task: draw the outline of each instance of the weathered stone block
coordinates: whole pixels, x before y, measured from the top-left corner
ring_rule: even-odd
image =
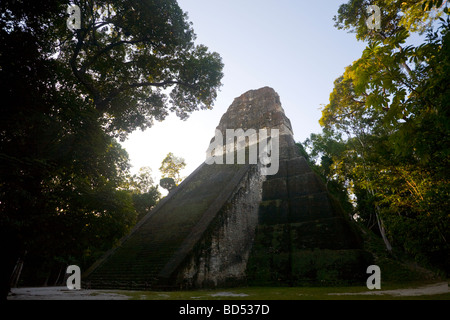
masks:
[[[357,249],[345,250],[330,250],[322,249],[320,250],[305,250],[297,251],[292,254],[292,271],[291,284],[300,286],[305,285],[317,285],[321,286],[340,285],[364,285],[367,278],[366,270],[367,266],[373,263],[373,258],[365,251]]]
[[[287,199],[289,195],[288,196],[288,191],[286,181],[286,179],[280,178],[276,179],[271,179],[264,182],[263,187],[263,193],[262,197],[263,201],[267,200],[280,199]]]
[[[315,194],[292,198],[289,199],[290,209],[290,222],[300,222],[313,220],[333,217],[335,214],[331,206],[327,193],[321,192],[323,193],[317,193]]]
[[[279,165],[279,169],[277,173],[275,175],[267,176],[266,180],[271,180],[281,178],[286,179],[287,177],[287,161],[283,160],[280,160]]]
[[[285,161],[287,162],[287,169],[288,167],[287,175],[291,177],[294,176],[313,172],[309,166],[305,158],[303,157],[296,157]]]
[[[295,223],[291,224],[292,240],[292,246],[293,250],[314,249],[330,249],[334,250],[349,249],[355,249],[360,248],[357,237],[353,236],[353,232],[350,228],[348,222],[339,217],[333,217],[335,218],[323,219],[300,223]]]
[[[319,182],[318,178],[315,173],[311,172],[295,176],[288,176],[288,182],[289,197],[297,197],[317,193],[326,191]]]
[[[274,200],[262,201],[259,208],[259,225],[266,225],[275,224],[288,223],[289,221],[289,212],[288,201],[286,200],[276,199],[278,200]]]
[[[309,202],[310,204],[311,216],[313,219],[317,219],[322,218],[335,216],[336,213],[333,207],[332,207],[329,194],[325,192],[313,194],[308,196]]]

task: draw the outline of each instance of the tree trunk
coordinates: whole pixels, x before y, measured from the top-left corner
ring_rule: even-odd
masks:
[[[375,211],[377,221],[380,233],[385,244],[386,248],[389,252],[392,252],[392,247],[386,235],[383,223],[378,213],[379,209],[378,206]]]
[[[13,270],[11,277],[10,287],[13,288],[17,287],[18,282],[20,278],[21,273],[23,268],[24,260],[20,257],[19,257]],[[25,254],[23,255],[26,255],[26,251]]]
[[[54,284],[54,286],[56,286],[60,283],[58,283],[61,276],[62,272],[64,268],[64,266],[61,266],[60,270]]]

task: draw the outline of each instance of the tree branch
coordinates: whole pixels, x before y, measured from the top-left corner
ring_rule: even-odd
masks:
[[[149,41],[148,39],[142,38],[144,39],[132,40],[123,40],[116,42],[114,42],[105,47],[94,55],[94,56],[81,67],[80,71],[81,73],[85,73],[88,68],[101,56],[116,47],[125,44],[134,44],[139,43],[145,41]]]
[[[133,83],[128,85],[128,87],[133,88],[149,86],[162,87],[169,85],[172,85],[177,84],[195,89],[195,86],[182,82],[174,80],[167,80],[162,82],[156,83],[149,82]]]
[[[84,43],[84,40],[89,30],[85,28],[77,31],[77,37],[78,41],[73,53],[69,61],[70,66],[72,71],[74,75],[93,97],[95,102],[98,98],[98,93],[94,86],[86,79],[84,72],[79,71],[76,63],[79,53],[80,53]]]
[[[409,66],[404,62],[402,62],[401,65],[403,66],[407,73],[410,78],[412,78],[412,72]],[[382,37],[384,41],[385,39],[386,41],[387,37],[384,33],[385,32],[380,31],[379,33],[381,37]],[[403,47],[399,45],[398,44],[397,49],[401,52],[403,53]]]
[[[117,89],[111,92],[108,96],[97,103],[96,106],[99,111],[105,111],[107,104],[121,93],[126,90],[130,88],[151,87],[149,86],[158,87],[162,87],[176,84],[194,89],[196,89],[196,87],[187,83],[175,80],[166,80],[166,81],[154,83],[155,82],[145,82],[126,84],[123,85]]]

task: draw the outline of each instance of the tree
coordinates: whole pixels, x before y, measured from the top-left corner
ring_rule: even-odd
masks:
[[[128,133],[138,128],[144,129],[151,126],[153,120],[163,120],[170,110],[185,119],[192,111],[211,107],[221,80],[223,66],[219,55],[208,51],[204,45],[194,45],[195,35],[185,15],[174,0],[118,1],[73,1],[81,10],[81,29],[72,31],[66,26],[68,2],[60,0],[33,2],[17,0],[5,0],[0,5],[0,91],[3,100],[0,124],[0,211],[1,241],[9,244],[3,255],[1,281],[3,297],[9,292],[9,277],[17,259],[27,251],[24,273],[24,278],[42,283],[50,280],[61,268],[61,264],[74,263],[82,267],[90,264],[103,251],[108,249],[135,224],[137,214],[129,191],[123,189],[129,169],[128,156],[114,138],[125,139]]]
[[[80,93],[88,95],[92,104],[101,115],[108,132],[113,133],[123,139],[128,133],[138,128],[144,129],[151,126],[154,119],[161,121],[168,115],[168,111],[176,112],[180,118],[186,119],[191,112],[200,109],[211,108],[221,82],[223,65],[219,54],[209,52],[206,46],[194,44],[195,35],[186,15],[179,7],[175,0],[153,0],[137,1],[111,0],[109,1],[75,1],[80,8],[82,19],[82,27],[74,33],[68,32],[65,19],[60,19],[52,25],[58,38],[54,39],[59,45],[58,49],[59,57],[69,64]]]
[[[130,189],[137,193],[148,193],[154,186],[154,181],[152,175],[152,171],[150,167],[141,167],[139,170],[138,174],[133,175],[130,179]]]
[[[151,175],[152,171],[150,167],[141,167],[138,175],[133,175],[130,180],[130,188],[132,192],[133,205],[137,213],[138,213],[137,220],[138,221],[149,212],[157,203],[160,199],[161,195],[158,189],[157,185],[155,185],[153,179]]]
[[[177,185],[175,183],[174,179],[169,177],[164,178],[160,179],[160,186],[165,189],[168,190],[169,194]]]
[[[165,158],[163,160],[159,169],[162,174],[163,179],[164,178],[170,178],[174,180],[175,186],[179,186],[178,185],[182,180],[181,176],[180,175],[180,171],[185,168],[186,164],[184,159],[180,157],[176,157],[172,152],[169,152]]]
[[[449,59],[449,19],[440,19],[441,24],[437,30],[424,27],[449,11],[442,7],[433,15],[432,3],[440,7],[443,1],[371,1],[383,10],[381,30],[368,30],[366,25],[368,1],[353,0],[341,6],[335,21],[338,28],[351,29],[359,40],[365,40],[368,44],[361,57],[345,70],[344,74],[336,80],[329,104],[324,107],[320,124],[324,127],[321,135],[313,135],[306,142],[314,157],[322,153],[321,168],[330,179],[340,179],[355,198],[359,220],[383,236],[388,249],[391,243],[423,262],[429,263],[449,272],[449,217],[443,208],[450,205],[448,199],[450,178],[448,174],[450,135],[448,106],[450,95],[448,83]],[[427,39],[423,44],[415,46],[403,46],[412,31],[427,31]]]
[[[408,0],[404,1],[388,0],[351,0],[346,3],[341,5],[338,10],[338,15],[333,18],[336,28],[341,29],[349,30],[354,33],[358,40],[384,40],[395,37],[399,32],[404,30],[411,32],[425,32],[432,23],[434,21],[440,18],[442,14],[448,13],[447,5],[447,1],[439,0]],[[381,11],[381,30],[369,30],[367,22],[371,14],[367,10],[370,5],[375,5],[379,7]]]

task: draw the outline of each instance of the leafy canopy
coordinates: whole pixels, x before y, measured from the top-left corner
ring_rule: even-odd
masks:
[[[180,118],[185,119],[195,110],[211,108],[221,85],[223,64],[219,55],[214,52],[209,52],[205,45],[194,45],[195,35],[186,13],[182,11],[175,0],[113,0],[93,1],[81,0],[71,2],[80,7],[81,17],[81,29],[72,31],[68,29],[66,22],[69,16],[66,11],[69,3],[63,0],[30,3],[17,0],[4,0],[1,11],[4,28],[10,33],[19,32],[34,34],[41,48],[43,56],[50,60],[56,59],[66,76],[57,85],[62,89],[73,91],[82,97],[98,111],[107,132],[124,139],[128,133],[138,128],[144,129],[150,127],[154,120],[163,120],[170,111],[176,112]]]
[[[1,0],[0,5],[0,91],[3,100],[0,121],[0,220],[2,243],[11,243],[4,255],[1,283],[3,294],[7,294],[10,273],[18,257],[28,251],[24,276],[40,285],[64,264],[74,263],[86,266],[103,251],[108,249],[133,226],[137,218],[149,210],[159,198],[157,188],[151,185],[145,172],[135,179],[136,188],[131,188],[127,179],[130,166],[127,153],[117,143],[116,138],[126,139],[127,134],[138,128],[143,129],[150,127],[155,120],[161,121],[172,111],[184,120],[195,110],[211,108],[221,85],[223,63],[219,55],[208,50],[206,46],[195,44],[195,35],[186,15],[174,0],[74,0],[27,1],[23,0]],[[81,29],[72,31],[66,25],[68,4],[78,5],[81,15]]]
[[[449,114],[450,92],[448,77],[450,69],[450,21],[446,1],[399,1],[381,0],[375,1],[351,0],[341,6],[335,19],[337,28],[353,31],[357,39],[367,41],[367,46],[359,59],[345,69],[344,74],[335,81],[328,105],[323,108],[321,122],[323,134],[314,134],[304,142],[313,159],[319,162],[318,170],[326,179],[328,186],[339,184],[355,201],[350,213],[369,228],[382,236],[389,250],[391,243],[423,262],[430,263],[448,272],[450,263],[449,259],[450,217],[448,213],[449,202],[450,128]],[[369,15],[366,10],[369,4],[378,5],[382,12],[381,30],[369,30],[366,24]],[[426,41],[419,45],[404,45],[410,34],[416,31],[427,33]],[[436,29],[430,23],[439,19],[440,26]]]

